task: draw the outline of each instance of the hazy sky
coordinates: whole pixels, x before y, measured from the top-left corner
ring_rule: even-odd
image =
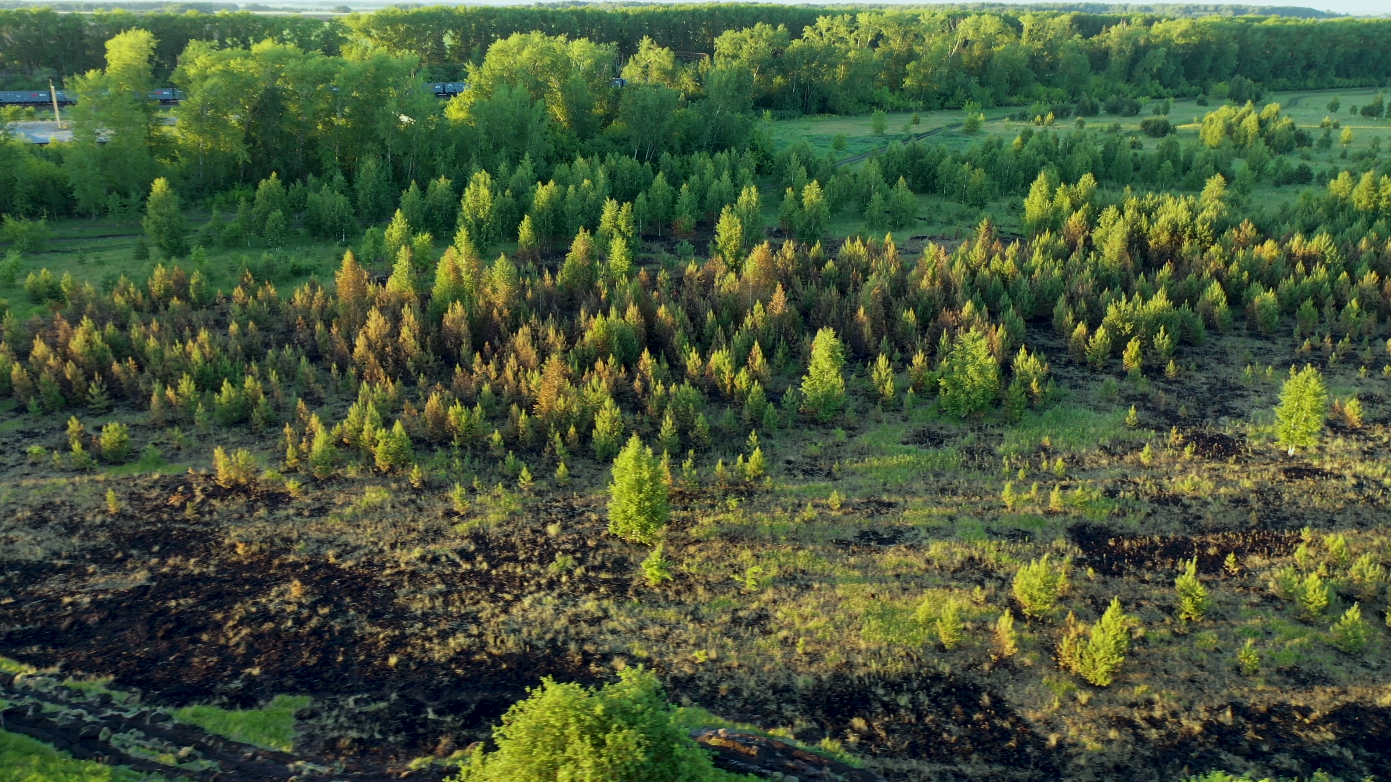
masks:
[[[1311,8],[1338,13],[1371,16],[1391,15],[1391,0],[1304,0],[1251,0],[1250,5],[1290,6]],[[1028,2],[1064,2],[1068,0],[989,0],[993,2],[1000,2],[1024,4]],[[1128,0],[1135,4],[1166,2],[1180,3],[1184,0]],[[900,2],[918,4],[925,0],[872,0],[877,3],[891,3]],[[776,0],[794,5],[798,0]],[[951,2],[951,0],[926,0],[926,2]],[[1210,4],[1199,0],[1195,1],[1201,4]],[[960,0],[967,3],[972,0]],[[1077,0],[1081,1],[1097,1],[1095,0]]]
[[[1369,16],[1391,16],[1391,0],[1250,0],[1250,2],[1233,4],[1303,7],[1345,14]],[[531,5],[537,0],[417,0],[424,5],[444,4],[495,5]],[[802,4],[833,4],[840,5],[855,4],[856,0],[751,0],[755,2],[772,2],[791,5]],[[865,0],[866,4],[880,5],[895,4],[927,5],[932,4],[949,4],[954,0]],[[999,2],[1015,4],[1066,2],[1071,0],[984,0],[991,2]],[[1128,0],[1132,4],[1159,3],[1174,3],[1181,4],[1186,0]],[[723,0],[650,0],[654,2],[718,2]],[[1212,5],[1212,0],[1192,0],[1195,4]],[[1078,2],[1107,2],[1107,0],[1074,0]],[[377,7],[375,0],[363,6]],[[295,5],[294,0],[283,0],[286,4]],[[956,0],[965,4],[974,0]],[[1127,0],[1116,0],[1122,4]],[[351,0],[344,0],[351,5]]]

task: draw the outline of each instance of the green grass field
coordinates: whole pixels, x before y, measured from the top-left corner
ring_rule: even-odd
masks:
[[[94,762],[74,759],[30,737],[0,730],[0,782],[159,782],[160,778]]]

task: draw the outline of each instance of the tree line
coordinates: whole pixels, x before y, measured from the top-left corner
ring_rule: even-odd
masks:
[[[1279,90],[1379,84],[1391,74],[1391,57],[1382,45],[1391,22],[1384,20],[1311,20],[1274,16],[1179,18],[1151,13],[1089,13],[1048,10],[857,11],[787,6],[709,4],[703,5],[614,7],[467,7],[395,8],[327,20],[242,13],[195,14],[59,14],[47,9],[0,11],[0,75],[15,84],[40,87],[48,76],[67,77],[101,67],[103,43],[118,32],[145,28],[160,42],[154,73],[160,82],[173,75],[179,54],[194,39],[242,47],[268,39],[333,56],[348,42],[416,59],[431,78],[461,78],[468,64],[480,64],[492,43],[516,33],[538,32],[612,45],[618,58],[634,57],[646,37],[671,50],[746,68],[755,76],[758,106],[793,111],[858,111],[870,107],[959,107],[972,100],[986,105],[1075,98],[1085,93],[1099,99],[1118,90],[1131,95],[1195,95],[1240,77]]]

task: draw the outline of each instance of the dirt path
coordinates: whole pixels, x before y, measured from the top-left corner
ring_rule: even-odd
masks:
[[[920,134],[914,135],[909,141],[917,141],[943,132],[949,130],[961,127],[964,123],[956,122],[932,129]],[[842,160],[837,162],[836,166],[844,166],[853,164],[867,159],[872,155],[883,151],[883,149],[875,149],[868,152],[862,153]]]

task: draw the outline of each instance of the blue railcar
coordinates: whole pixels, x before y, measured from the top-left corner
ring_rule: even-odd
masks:
[[[35,107],[51,106],[55,96],[59,106],[70,106],[76,103],[76,97],[61,89],[51,93],[47,90],[26,90],[24,91],[0,91],[0,105]],[[148,98],[163,105],[174,105],[180,103],[184,97],[181,89],[163,88],[149,92]]]

